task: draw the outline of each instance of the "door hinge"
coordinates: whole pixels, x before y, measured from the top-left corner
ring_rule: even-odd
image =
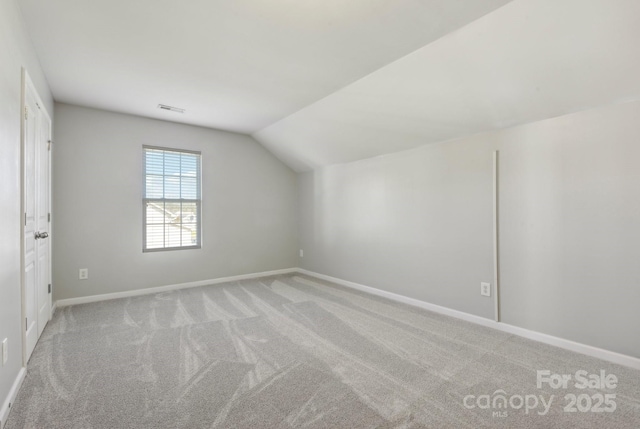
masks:
[[[25,318],[25,330],[28,330],[28,318]]]
[[[48,284],[48,292],[50,295],[52,286],[51,284]]]
[[[27,214],[25,211],[24,216],[24,224],[26,227],[27,223]]]
[[[28,108],[29,107],[25,106],[24,111],[24,115],[25,119],[28,119]]]
[[[48,149],[50,152],[51,148],[52,142],[51,140],[48,140]]]
[[[51,222],[51,213],[48,213],[48,222]]]

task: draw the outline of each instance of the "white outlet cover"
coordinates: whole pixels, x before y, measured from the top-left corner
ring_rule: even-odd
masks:
[[[484,296],[491,296],[491,283],[481,282],[481,295]]]
[[[79,279],[83,280],[84,279],[88,279],[88,269],[80,269],[79,272]]]
[[[304,252],[301,248],[299,251],[299,257],[302,257],[300,258],[304,257]]]
[[[8,360],[8,338],[5,338],[2,342],[2,365],[5,365]]]

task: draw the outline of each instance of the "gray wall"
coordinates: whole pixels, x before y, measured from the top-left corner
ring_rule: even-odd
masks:
[[[480,281],[492,282],[492,160],[490,147],[486,144],[474,145],[454,143],[430,145],[422,148],[326,168],[300,175],[300,242],[305,254],[300,262],[305,269],[376,287],[429,302],[486,317],[492,317],[492,300],[478,297]]]
[[[0,0],[0,341],[8,337],[9,358],[6,366],[0,366],[0,407],[3,404],[22,366],[22,330],[20,270],[21,239],[20,235],[21,215],[21,158],[20,152],[21,96],[21,67],[27,69],[50,115],[53,115],[53,101],[47,84],[27,34],[17,5],[14,0]]]
[[[53,267],[54,300],[109,293],[293,267],[297,264],[297,175],[248,136],[56,103],[55,138],[53,157],[53,226],[54,230]],[[142,253],[142,144],[202,151],[202,211],[203,249]],[[78,280],[78,268],[89,268],[89,280]]]
[[[445,143],[424,146],[417,149],[331,167],[300,175],[300,245],[305,251],[298,265],[310,270],[390,291],[484,317],[493,318],[493,300],[479,295],[479,282],[492,280],[492,151],[500,150],[500,203],[502,315],[505,323],[618,352],[640,357],[640,213],[640,102],[629,102]]]

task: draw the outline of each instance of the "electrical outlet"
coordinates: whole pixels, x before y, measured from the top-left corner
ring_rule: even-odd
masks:
[[[481,295],[484,296],[491,296],[491,283],[481,282]]]
[[[303,258],[304,256],[304,254],[303,249],[300,249],[299,252],[299,257]]]
[[[82,268],[84,269],[79,269],[79,278],[80,280],[84,280],[88,279],[88,269],[86,268]]]
[[[8,359],[8,338],[5,338],[2,342],[2,364],[3,366],[7,363]]]

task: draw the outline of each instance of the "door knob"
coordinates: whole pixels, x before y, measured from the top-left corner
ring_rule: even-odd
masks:
[[[44,239],[48,237],[48,233],[46,232],[36,232],[35,235],[35,239]]]

